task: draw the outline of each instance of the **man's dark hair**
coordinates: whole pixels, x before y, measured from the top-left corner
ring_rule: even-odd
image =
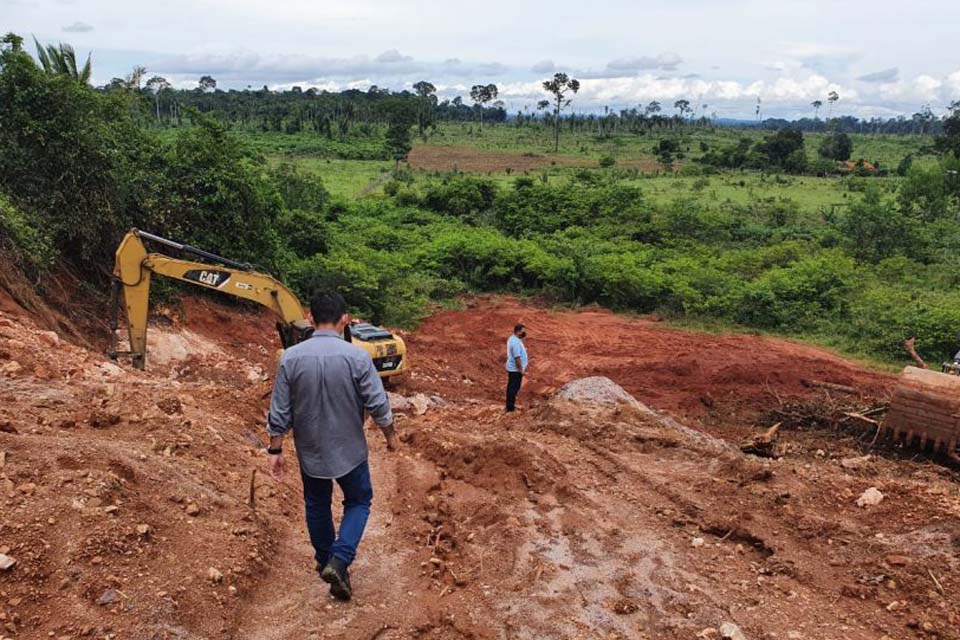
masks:
[[[525,325],[521,324],[516,324],[514,328],[514,333],[518,333],[523,330],[525,329]]]
[[[314,295],[310,303],[311,313],[315,324],[336,324],[347,311],[345,300],[339,293],[319,290]]]

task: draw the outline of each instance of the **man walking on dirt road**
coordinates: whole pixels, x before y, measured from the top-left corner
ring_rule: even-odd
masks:
[[[284,434],[292,429],[302,478],[307,527],[321,578],[330,585],[330,593],[338,599],[349,600],[352,595],[348,569],[355,557],[369,514],[373,495],[364,428],[365,411],[370,414],[385,435],[388,450],[395,450],[396,444],[391,406],[370,354],[340,338],[349,320],[344,299],[338,293],[318,292],[312,299],[310,307],[315,330],[311,338],[286,350],[279,363],[267,423],[270,444],[268,450],[271,476],[282,483],[284,464],[282,445]],[[334,478],[342,490],[344,507],[338,535],[334,526],[331,505]]]
[[[522,379],[528,365],[528,356],[523,340],[526,336],[525,326],[521,323],[514,326],[514,331],[507,342],[507,354],[506,369],[508,376],[506,395],[506,413],[515,411],[516,398],[522,385]]]

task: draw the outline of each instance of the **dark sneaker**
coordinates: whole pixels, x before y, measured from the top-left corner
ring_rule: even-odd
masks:
[[[352,589],[350,584],[349,575],[346,562],[335,556],[332,556],[321,573],[321,579],[330,584],[330,592],[335,598],[345,601],[349,601],[352,596]]]

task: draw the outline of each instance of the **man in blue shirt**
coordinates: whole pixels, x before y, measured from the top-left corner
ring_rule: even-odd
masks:
[[[528,365],[528,355],[523,340],[526,336],[525,326],[521,323],[514,326],[514,334],[507,340],[507,353],[506,370],[508,374],[506,397],[506,411],[512,413],[515,409],[516,397],[520,390],[523,377]]]

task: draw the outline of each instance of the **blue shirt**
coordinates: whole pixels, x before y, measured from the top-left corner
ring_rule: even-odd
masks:
[[[364,350],[345,341],[334,331],[318,330],[311,338],[288,349],[282,355],[275,380],[267,427],[269,436],[280,436],[292,429],[300,466],[306,475],[316,478],[340,478],[368,459],[368,451],[363,426],[366,411],[381,428],[388,428],[392,422],[391,408],[381,380],[370,355]]]
[[[515,335],[511,335],[507,342],[507,355],[506,370],[509,372],[518,372],[522,373],[526,370],[528,363],[528,355],[522,340]],[[522,369],[518,370],[516,364],[516,357],[520,358]]]

